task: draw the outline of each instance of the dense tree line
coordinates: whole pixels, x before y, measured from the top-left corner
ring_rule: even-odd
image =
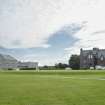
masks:
[[[64,69],[70,65],[62,63],[61,63],[57,63],[53,66],[49,66],[47,65],[40,67],[40,70],[59,70]]]
[[[71,55],[71,57],[69,59],[69,63],[68,64],[62,63],[57,63],[53,66],[49,66],[47,65],[40,67],[40,70],[59,70],[63,69],[70,68],[73,70],[79,70],[80,68],[80,55]]]

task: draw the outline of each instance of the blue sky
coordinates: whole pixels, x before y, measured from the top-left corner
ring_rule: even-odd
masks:
[[[68,26],[62,27],[61,29],[54,33],[53,34],[51,37],[49,37],[46,43],[50,46],[46,48],[39,47],[35,48],[36,47],[28,48],[12,48],[12,49],[2,48],[1,47],[0,52],[4,54],[9,54],[15,57],[19,60],[26,61],[37,61],[39,62],[40,60],[40,65],[45,65],[49,64],[50,65],[54,65],[54,64],[59,62],[68,63],[68,59],[70,58],[66,58],[66,53],[64,49],[73,45],[78,39],[77,39],[72,35],[77,32],[81,29],[81,27],[77,25],[77,26],[71,28],[72,25],[70,25]],[[17,43],[19,42],[15,43],[15,44],[19,44]],[[70,34],[71,32],[71,36]]]
[[[105,10],[105,0],[0,0],[0,53],[7,54],[9,54],[15,57],[19,60],[28,61],[37,61],[42,65],[53,65],[56,63],[60,62],[67,63],[69,58],[71,54],[79,54],[80,48],[89,49],[94,47],[105,48],[105,46],[103,46],[105,43],[104,38],[105,40],[105,14],[101,11]]]

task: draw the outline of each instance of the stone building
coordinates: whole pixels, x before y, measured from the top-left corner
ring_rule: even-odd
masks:
[[[94,48],[91,50],[85,50],[81,49],[80,54],[80,68],[82,69],[86,69],[84,68],[89,69],[91,67],[92,67],[96,68],[97,66],[104,67],[105,67],[105,49]]]

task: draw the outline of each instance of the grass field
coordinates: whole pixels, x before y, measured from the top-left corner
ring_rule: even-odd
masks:
[[[4,71],[6,72],[1,71],[0,74],[0,105],[105,105],[105,71],[89,71],[85,70],[87,71],[17,71],[19,72],[13,71]]]

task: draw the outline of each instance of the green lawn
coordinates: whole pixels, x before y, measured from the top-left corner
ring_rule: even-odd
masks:
[[[1,71],[0,74],[0,105],[105,105],[105,71],[64,71],[60,70],[62,71],[35,71],[21,71],[17,72],[13,71],[4,71],[6,72]]]

